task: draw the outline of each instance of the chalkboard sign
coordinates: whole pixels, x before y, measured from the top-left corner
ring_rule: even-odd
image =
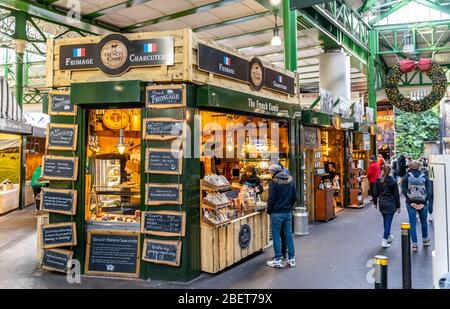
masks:
[[[55,271],[60,272],[67,273],[71,267],[70,263],[73,255],[72,251],[57,249],[49,249],[45,250],[40,263],[40,268],[51,271]]]
[[[181,249],[182,243],[181,241],[168,241],[149,239],[144,240],[143,258],[141,258],[145,261],[154,263],[159,264],[163,264],[173,266],[180,266]]]
[[[145,192],[146,200],[146,205],[154,205],[173,204],[182,205],[182,185],[174,184],[157,184],[151,183],[153,184],[146,184],[146,194]]]
[[[69,124],[58,124],[52,123],[48,125],[46,144],[46,148],[50,150],[70,150],[75,151],[77,144],[77,138],[78,126]]]
[[[68,223],[47,224],[42,226],[42,235],[43,247],[46,249],[58,247],[69,246],[73,246],[77,245],[76,225],[73,221]]]
[[[116,276],[125,277],[138,278],[139,274],[140,246],[139,233],[135,232],[115,231],[93,230],[88,232],[85,265],[85,274],[96,275]]]
[[[42,175],[45,180],[71,180],[76,181],[78,172],[78,157],[70,157],[56,156],[44,155],[43,158],[43,164]]]
[[[304,132],[303,136],[304,136],[303,144],[305,148],[316,148],[320,147],[320,132],[318,128],[312,127],[304,126]]]
[[[150,119],[144,119],[144,139],[149,140],[164,140],[175,139],[183,136],[183,132],[185,131],[185,121],[168,118],[152,118]]]
[[[67,91],[52,91],[49,95],[49,100],[48,115],[59,115],[76,116],[77,112],[77,108],[76,105],[71,104],[70,99],[70,93]]]
[[[146,87],[146,104],[147,108],[167,108],[182,107],[186,105],[186,92],[185,85],[154,85]]]
[[[42,187],[40,209],[49,212],[54,213],[58,213],[70,215],[76,215],[77,197],[77,190],[54,189]]]
[[[185,236],[185,212],[169,211],[149,211],[147,212],[142,212],[141,225],[141,233],[160,236]]]
[[[165,149],[147,148],[146,154],[145,173],[163,174],[182,175],[182,151],[173,152],[169,149]]]

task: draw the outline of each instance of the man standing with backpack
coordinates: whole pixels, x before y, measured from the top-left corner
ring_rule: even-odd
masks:
[[[428,199],[432,196],[429,178],[423,173],[420,170],[421,165],[419,161],[413,161],[410,166],[410,171],[405,176],[402,183],[402,192],[406,199],[406,206],[408,213],[411,228],[412,250],[417,253],[418,249],[416,226],[416,221],[417,223],[416,213],[418,213],[420,219],[422,235],[422,242],[424,247],[430,246],[430,240],[428,234],[428,224],[427,220],[428,210]]]

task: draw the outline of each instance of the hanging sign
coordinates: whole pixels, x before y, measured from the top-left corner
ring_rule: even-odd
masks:
[[[64,45],[60,46],[60,55],[59,70],[78,70],[98,68],[108,75],[121,75],[127,71],[132,67],[139,67],[169,65],[174,65],[174,41],[173,37],[165,37],[140,40],[129,40],[126,36],[119,34],[111,34],[104,37],[99,43],[95,44]]]
[[[169,118],[150,118],[148,119],[144,119],[144,139],[149,140],[165,140],[174,139],[182,137],[185,130],[185,126],[186,122],[182,120],[178,120]]]
[[[43,158],[43,162],[42,175],[45,180],[69,180],[76,181],[78,173],[78,157],[68,157],[58,156],[45,155]]]
[[[46,144],[46,149],[51,150],[68,150],[75,151],[77,146],[77,136],[78,126],[70,124],[60,124],[50,123],[48,126]]]
[[[73,252],[68,250],[54,249],[46,249],[42,257],[40,264],[40,268],[51,271],[55,271],[65,273],[67,273],[71,267],[70,263],[71,263]]]
[[[295,94],[295,79],[289,75],[283,74],[274,70],[270,69],[266,67],[264,71],[265,71],[264,78],[264,87],[272,90],[293,95]]]
[[[137,278],[139,277],[140,253],[140,246],[139,233],[135,232],[121,231],[92,230],[88,232],[85,265],[85,272],[89,275],[96,275],[115,276]]]
[[[70,222],[68,223],[46,224],[41,227],[41,234],[43,243],[43,247],[46,249],[51,248],[69,246],[77,246],[77,241],[76,226],[74,222]]]
[[[146,87],[146,108],[168,108],[181,107],[186,106],[186,90],[185,85],[154,85]]]
[[[185,212],[171,211],[148,211],[146,212],[142,212],[141,225],[141,233],[152,235],[163,236],[185,236],[185,226],[186,216]]]
[[[145,194],[146,200],[145,205],[158,205],[171,204],[182,205],[182,184],[159,184],[153,183],[151,184],[146,184],[146,190]]]
[[[47,188],[43,187],[41,193],[41,200],[40,209],[49,212],[54,213],[58,213],[70,215],[76,215],[77,197],[77,190],[55,189]]]
[[[182,175],[182,151],[172,151],[169,149],[165,149],[147,148],[146,153],[145,172],[155,174],[161,174]]]
[[[182,243],[181,241],[169,241],[150,239],[146,239],[144,242],[143,255],[142,259],[145,261],[150,262],[157,264],[162,264],[176,267],[180,266],[181,251]]]
[[[77,112],[77,108],[75,104],[71,104],[70,97],[70,93],[67,91],[58,91],[57,90],[49,92],[49,100],[48,115],[57,115],[76,116]]]
[[[32,134],[32,127],[31,125],[24,122],[20,122],[18,121],[1,118],[0,121],[0,131],[4,133],[21,134]]]
[[[303,129],[303,146],[306,148],[319,148],[320,146],[320,132],[319,128],[304,126]]]

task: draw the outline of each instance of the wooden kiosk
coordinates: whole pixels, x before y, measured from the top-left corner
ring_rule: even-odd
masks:
[[[217,188],[204,189],[205,179],[217,177],[217,171],[228,180],[227,187],[231,193],[241,168],[251,162],[262,172],[277,152],[296,178],[298,154],[293,142],[297,133],[296,80],[294,75],[238,53],[201,40],[189,28],[177,31],[128,34],[113,34],[101,37],[54,40],[48,41],[47,84],[52,90],[49,106],[52,128],[72,130],[72,139],[57,138],[47,150],[46,158],[53,159],[43,177],[50,180],[50,188],[61,192],[52,199],[65,199],[66,214],[54,209],[50,211],[50,225],[42,228],[44,247],[46,243],[44,230],[62,222],[61,237],[72,239],[71,243],[54,241],[50,246],[81,261],[82,273],[88,274],[172,281],[188,281],[199,275],[201,271],[215,273],[264,248],[268,243],[268,218],[262,202],[254,208],[233,208],[235,197],[230,193],[224,206],[205,202]],[[252,157],[252,149],[244,149],[242,158],[221,158],[217,155],[207,154],[208,139],[212,137],[208,122],[233,123],[262,121],[268,124],[279,124],[283,136],[275,147],[273,135],[263,141],[260,135],[253,139],[246,135],[242,146],[260,145],[268,154]],[[234,136],[224,136],[223,142],[237,154],[239,144]],[[42,261],[43,268],[55,269],[54,265],[45,265],[48,260]],[[71,201],[77,201],[76,211],[71,212]],[[63,254],[55,249],[48,249],[47,254]],[[67,192],[75,194],[77,199],[70,199]],[[205,222],[205,208],[208,212],[209,223]],[[45,198],[41,203],[55,206]],[[111,259],[110,251],[117,252]]]

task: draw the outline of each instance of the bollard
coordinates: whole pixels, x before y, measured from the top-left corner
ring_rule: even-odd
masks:
[[[411,255],[410,232],[410,223],[401,223],[401,228],[402,260],[402,273],[403,289],[412,289],[412,282],[411,259]]]
[[[384,256],[378,255],[374,257],[375,269],[375,289],[387,289],[388,287],[388,258]]]

